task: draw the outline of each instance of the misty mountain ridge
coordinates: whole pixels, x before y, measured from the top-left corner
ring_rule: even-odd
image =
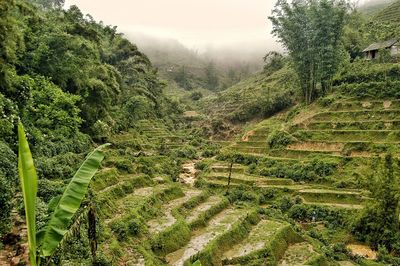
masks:
[[[160,60],[164,63],[166,59],[178,64],[191,65],[195,59],[203,64],[212,61],[224,69],[246,63],[251,65],[258,70],[260,69],[263,64],[263,56],[269,51],[264,47],[258,47],[247,50],[243,47],[230,46],[222,47],[218,47],[208,46],[202,51],[190,49],[177,40],[172,38],[161,38],[137,32],[135,33],[126,33],[126,37],[135,43],[143,52],[147,54],[149,58],[156,66],[160,64]],[[161,59],[160,55],[167,56]]]
[[[393,3],[397,0],[367,0],[360,6],[360,10],[367,15],[373,16],[375,15],[386,7],[392,3]]]

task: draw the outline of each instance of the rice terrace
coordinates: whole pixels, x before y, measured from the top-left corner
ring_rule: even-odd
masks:
[[[114,0],[0,0],[0,265],[112,265],[231,266],[235,265],[318,266],[353,266],[400,265],[400,0],[275,0],[167,0]]]

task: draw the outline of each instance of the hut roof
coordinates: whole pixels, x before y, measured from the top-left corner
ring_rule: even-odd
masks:
[[[392,47],[394,45],[399,42],[398,41],[397,39],[391,39],[386,41],[374,43],[369,46],[365,49],[364,48],[363,52],[367,52],[370,51],[383,49]]]

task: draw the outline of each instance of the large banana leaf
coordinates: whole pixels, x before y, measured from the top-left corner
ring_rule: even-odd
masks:
[[[71,180],[59,201],[43,234],[40,256],[46,257],[51,256],[63,238],[71,223],[71,219],[79,208],[88,188],[89,183],[99,167],[101,162],[104,158],[104,154],[101,150],[105,145],[99,147],[89,154],[84,162]]]
[[[36,266],[36,225],[35,212],[37,189],[38,186],[37,175],[29,146],[24,130],[22,123],[19,123],[18,128],[19,151],[18,154],[18,169],[23,196],[24,200],[26,220],[28,233],[29,256],[31,265]]]

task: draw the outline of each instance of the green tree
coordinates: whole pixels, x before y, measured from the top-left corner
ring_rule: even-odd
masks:
[[[17,54],[23,51],[24,47],[23,38],[20,29],[21,24],[18,19],[19,13],[19,7],[15,0],[2,0],[0,3],[0,92],[6,95],[11,95],[14,93],[12,85],[13,79],[16,76],[14,64],[16,64],[18,59]]]
[[[340,41],[343,31],[347,9],[346,1],[342,0],[295,0],[290,3],[286,0],[280,0],[273,11],[272,16],[268,18],[273,22],[273,34],[277,36],[287,50],[293,62],[293,65],[298,77],[305,102],[310,103],[318,95],[317,86],[320,85],[323,93],[330,89],[333,76],[336,72],[340,63]]]
[[[38,5],[46,9],[50,9],[61,8],[64,6],[65,0],[29,0],[33,3]]]
[[[266,54],[263,59],[265,63],[264,68],[264,72],[268,74],[272,74],[274,72],[284,67],[284,60],[283,55],[277,52],[273,51]]]
[[[174,80],[178,83],[178,85],[187,90],[191,90],[193,88],[190,81],[190,78],[185,66],[181,66],[178,71],[174,76]]]
[[[219,80],[216,69],[215,64],[212,62],[211,62],[206,66],[205,70],[206,80],[206,87],[211,90],[215,90],[218,88],[219,84]]]
[[[373,180],[374,184],[371,185],[373,198],[360,215],[356,220],[354,224],[353,231],[360,240],[365,241],[377,249],[380,244],[384,246],[390,251],[394,251],[398,254],[400,254],[399,212],[399,193],[398,180],[395,175],[393,159],[391,155],[386,155],[384,162],[381,166],[379,171],[375,175]]]

